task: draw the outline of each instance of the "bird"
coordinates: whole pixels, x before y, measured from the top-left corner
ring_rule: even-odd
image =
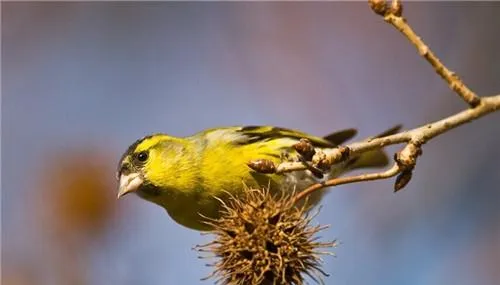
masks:
[[[308,170],[303,170],[280,174],[272,173],[262,173],[249,167],[249,162],[257,160],[271,161],[277,165],[286,157],[298,155],[293,146],[303,139],[307,139],[316,150],[328,150],[339,146],[357,134],[357,129],[344,129],[320,138],[297,130],[271,126],[234,126],[207,129],[186,137],[177,137],[162,133],[156,133],[140,138],[130,145],[119,160],[117,172],[118,188],[118,199],[133,192],[143,199],[163,207],[174,221],[188,228],[200,231],[210,231],[212,226],[205,219],[216,219],[221,215],[222,203],[231,196],[240,197],[248,188],[261,189],[265,187],[272,193],[280,191],[300,191],[317,182],[319,178]],[[379,167],[385,167],[389,161],[383,150],[378,149],[352,156],[346,161],[332,167],[323,179],[328,179],[339,176],[352,169]],[[311,205],[318,204],[325,190],[319,190],[310,198]],[[401,126],[396,126],[376,136],[381,137],[398,132]]]

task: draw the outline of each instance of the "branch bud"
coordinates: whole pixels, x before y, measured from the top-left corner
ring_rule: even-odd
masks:
[[[293,145],[293,148],[307,161],[311,161],[313,157],[316,152],[313,145],[311,143],[308,139],[302,138],[299,142]]]
[[[412,170],[408,170],[401,172],[397,177],[394,186],[394,192],[398,192],[399,191],[407,185],[410,181],[412,177]]]
[[[350,148],[343,146],[339,146],[333,149],[327,153],[323,152],[318,152],[314,157],[312,163],[317,167],[322,170],[327,171],[335,164],[345,161],[349,158],[350,154]]]
[[[272,174],[276,172],[276,167],[273,161],[266,159],[257,159],[259,160],[254,160],[247,163],[248,166],[253,170],[260,173],[265,174]]]
[[[387,6],[386,0],[369,0],[368,3],[372,10],[377,14],[383,16],[385,15],[388,9],[388,4]]]

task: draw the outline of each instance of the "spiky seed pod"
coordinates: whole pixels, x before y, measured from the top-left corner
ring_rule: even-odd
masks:
[[[337,242],[319,242],[316,234],[326,226],[310,226],[313,215],[308,214],[307,208],[298,208],[294,206],[290,195],[278,197],[273,196],[266,190],[247,189],[244,196],[239,198],[232,197],[225,203],[221,201],[223,205],[223,213],[219,219],[206,221],[214,228],[211,232],[215,237],[213,241],[195,248],[202,253],[203,257],[216,258],[215,262],[209,265],[214,267],[213,273],[204,279],[215,278],[217,284],[237,285],[292,284],[298,285],[303,284],[305,274],[318,283],[322,283],[322,277],[327,275],[321,268],[322,261],[319,255],[332,253],[319,250],[321,249],[335,247]]]

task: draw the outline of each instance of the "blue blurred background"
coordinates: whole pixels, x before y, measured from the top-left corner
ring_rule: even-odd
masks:
[[[189,135],[208,127],[245,124],[266,124],[294,128],[320,135],[342,128],[358,127],[361,136],[370,136],[401,122],[408,129],[466,108],[400,34],[371,12],[366,3],[176,3],[163,2],[33,3],[2,3],[2,282],[11,285],[38,284],[211,284],[199,280],[211,271],[190,247],[210,239],[174,223],[161,208],[132,196],[116,202],[115,168],[120,155],[135,139],[152,132],[164,132],[178,136]],[[326,257],[327,284],[500,284],[500,168],[500,114],[494,114],[446,134],[426,144],[412,181],[401,193],[392,194],[392,180],[337,187],[326,196],[317,222],[332,225],[321,235],[326,239],[338,238],[342,243],[336,250],[337,258]],[[405,3],[406,17],[445,63],[481,95],[500,93],[500,3],[442,3]]]

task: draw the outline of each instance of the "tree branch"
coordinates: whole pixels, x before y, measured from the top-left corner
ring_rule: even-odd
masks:
[[[412,141],[420,145],[439,135],[459,126],[472,121],[490,113],[494,112],[500,109],[500,94],[493,96],[481,98],[479,105],[472,109],[467,109],[443,119],[414,129],[391,135],[385,137],[369,139],[364,141],[353,143],[343,147],[350,149],[349,156],[360,154],[367,151],[381,148],[390,145],[405,143]],[[333,148],[328,153],[320,152],[315,155],[312,160],[313,165],[318,163],[327,159],[331,165],[341,162],[342,156],[342,151],[338,148]],[[304,170],[309,168],[301,162],[285,162],[277,165],[275,173],[283,173]]]
[[[383,172],[372,173],[349,177],[341,177],[332,179],[325,182],[314,184],[295,196],[296,201],[302,199],[311,193],[322,188],[357,182],[384,179],[402,174],[396,182],[395,187],[395,191],[402,189],[409,181],[411,177],[411,173],[416,163],[416,158],[421,154],[421,146],[433,138],[452,129],[500,109],[500,94],[494,96],[481,98],[479,105],[472,109],[468,109],[438,121],[410,130],[396,134],[384,137],[372,139],[343,146],[350,150],[349,156],[358,155],[369,150],[378,149],[390,145],[406,143],[406,146],[399,152],[395,156],[396,163],[389,169]],[[338,148],[334,148],[327,154],[320,152],[313,157],[312,164],[317,164],[321,161],[329,160],[332,166],[341,161],[341,152]],[[303,170],[308,169],[302,162],[286,162],[279,164],[276,171],[280,173]],[[404,184],[401,180],[405,180]]]
[[[357,182],[384,179],[398,175],[395,184],[395,192],[401,189],[410,181],[418,156],[422,153],[421,148],[423,144],[436,137],[459,126],[477,119],[500,109],[500,94],[488,97],[480,97],[470,90],[456,74],[448,69],[413,30],[402,15],[402,3],[398,0],[393,0],[390,5],[384,0],[369,0],[369,4],[374,12],[384,17],[385,21],[389,23],[404,35],[418,50],[420,55],[426,59],[434,69],[448,84],[450,88],[454,91],[468,104],[470,108],[440,120],[403,132],[383,137],[372,138],[331,149],[318,150],[310,159],[303,159],[311,155],[301,155],[300,149],[296,148],[299,154],[299,161],[286,161],[272,167],[273,173],[282,174],[288,172],[310,170],[328,172],[331,167],[352,157],[374,149],[379,149],[389,145],[405,144],[404,148],[394,155],[395,162],[391,168],[385,171],[348,177],[335,178],[312,185],[295,196],[295,201],[299,201],[313,192],[323,188]],[[303,149],[304,141],[300,141]]]

